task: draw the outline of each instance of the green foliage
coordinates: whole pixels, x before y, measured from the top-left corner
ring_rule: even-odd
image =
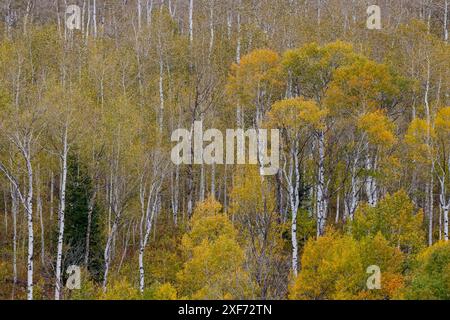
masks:
[[[356,211],[354,220],[348,227],[357,240],[367,236],[372,237],[380,233],[389,241],[390,245],[400,248],[403,252],[416,253],[425,245],[425,234],[422,228],[423,218],[423,214],[421,210],[417,211],[405,191],[400,191],[392,195],[387,195],[385,199],[381,200],[376,207],[371,207],[366,204],[362,204]]]
[[[318,102],[322,100],[327,90],[328,85],[332,80],[337,69],[350,63],[356,58],[352,45],[341,41],[338,41],[321,46],[315,43],[307,44],[300,48],[286,51],[283,57],[282,64],[286,73],[290,76],[294,90],[298,90],[300,94],[308,99],[312,99]]]
[[[423,300],[450,300],[450,242],[439,242],[422,251],[417,257],[411,277],[411,281],[410,286],[406,293],[406,297],[410,299]]]
[[[68,160],[66,199],[65,226],[65,232],[64,241],[68,248],[65,254],[65,260],[66,266],[84,264],[84,259],[86,252],[86,236],[88,228],[88,218],[89,204],[94,191],[92,181],[88,174],[87,169],[80,161],[75,154],[70,154]],[[103,253],[104,239],[102,221],[102,213],[100,207],[96,201],[92,210],[90,232],[89,257],[88,268],[93,278],[97,280],[101,280],[103,267]]]

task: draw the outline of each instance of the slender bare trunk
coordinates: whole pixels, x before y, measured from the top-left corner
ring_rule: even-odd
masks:
[[[320,131],[318,134],[318,147],[319,153],[318,174],[317,197],[317,236],[319,237],[323,235],[325,230],[327,210],[327,199],[326,201],[327,193],[327,189],[325,181],[325,139],[324,132]]]
[[[448,0],[445,0],[444,7],[444,41],[447,42],[448,42],[449,37],[448,26]]]
[[[64,130],[63,139],[63,149],[61,155],[61,176],[60,197],[59,212],[58,214],[59,226],[57,248],[56,272],[55,295],[55,300],[59,300],[61,297],[61,282],[62,254],[64,237],[65,219],[66,195],[67,166],[68,145],[67,138],[68,132],[67,123]]]
[[[189,40],[192,46],[193,38],[193,16],[194,4],[194,0],[189,0]]]
[[[15,295],[15,288],[17,284],[17,216],[18,208],[17,191],[15,186],[11,184],[11,210],[13,222],[13,282],[12,299],[14,299]]]

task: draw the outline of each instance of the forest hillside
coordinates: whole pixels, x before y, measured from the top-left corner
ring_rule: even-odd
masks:
[[[4,0],[0,1],[0,299],[164,299],[296,299],[307,300],[350,299],[450,299],[450,249],[449,236],[450,184],[450,87],[449,0]]]

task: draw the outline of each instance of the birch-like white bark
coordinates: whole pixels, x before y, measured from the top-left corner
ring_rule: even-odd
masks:
[[[193,38],[194,40],[193,31],[193,16],[194,4],[194,0],[189,0],[189,39],[192,46]]]
[[[325,230],[327,210],[327,187],[325,181],[325,136],[323,131],[318,132],[318,149],[319,153],[318,166],[317,194],[317,236],[319,237],[323,235]]]
[[[214,45],[214,0],[210,0],[210,15],[209,19],[210,33],[209,52],[209,57],[211,57]]]
[[[24,137],[20,137],[19,133],[16,132],[9,137],[11,141],[18,149],[25,163],[26,171],[26,177],[24,182],[26,195],[20,190],[18,181],[14,175],[5,166],[1,161],[0,164],[0,171],[4,173],[6,177],[10,182],[15,190],[25,210],[27,225],[28,238],[27,267],[27,300],[33,300],[33,284],[34,262],[33,263],[34,255],[34,242],[33,219],[33,185],[34,181],[32,161],[32,145],[34,142],[34,132],[30,131]]]
[[[7,196],[7,192],[5,191],[3,192],[4,204],[4,220],[5,234],[8,234],[8,211]]]
[[[179,197],[179,167],[177,164],[175,167],[175,171],[171,176],[171,190],[172,195],[171,199],[172,203],[172,211],[174,223],[176,226],[178,222],[178,217]]]
[[[445,0],[444,5],[444,41],[447,42],[448,42],[449,37],[448,24],[448,6],[449,8],[448,0]]]
[[[141,24],[142,14],[142,7],[141,0],[137,0],[137,11],[138,25],[138,29],[139,33],[141,31],[141,27],[142,23]]]
[[[15,288],[17,284],[17,216],[18,208],[17,191],[15,186],[11,184],[10,192],[11,194],[11,211],[13,222],[13,290],[12,297],[14,300],[15,292]]]
[[[45,267],[45,233],[43,217],[43,207],[41,194],[40,187],[41,189],[40,182],[40,176],[39,178],[40,171],[38,166],[38,173],[36,181],[37,180],[36,185],[37,183],[37,208],[40,225],[41,249],[41,265]]]
[[[428,228],[428,243],[430,247],[433,243],[433,205],[434,173],[434,160],[431,152],[429,152],[429,158],[431,162],[430,173],[430,181],[428,185],[428,194],[425,195],[428,199],[428,221],[429,219]],[[427,53],[426,59],[427,61],[427,76],[425,89],[424,100],[426,109],[427,131],[427,144],[431,149],[431,114],[429,100],[429,96],[431,76],[431,63],[430,58]]]
[[[50,221],[54,220],[53,219],[54,209],[54,175],[53,171],[51,171],[50,186]]]
[[[373,207],[377,205],[378,201],[377,186],[376,181],[371,172],[371,171],[376,169],[376,159],[374,160],[375,162],[373,166],[372,161],[367,143],[366,152],[367,150],[366,155],[365,163],[366,169],[369,173],[366,179],[365,187],[369,205]]]
[[[448,242],[448,226],[449,228],[448,222],[449,216],[448,218],[450,207],[450,198],[447,199],[446,182],[446,177],[445,173],[441,175],[443,176],[438,177],[440,185],[440,203],[443,214],[443,224],[444,240]],[[450,159],[449,161],[449,168],[450,166]]]
[[[164,109],[164,92],[163,83],[164,69],[164,65],[162,55],[162,48],[161,41],[159,38],[159,97],[160,101],[159,120],[159,129],[161,134],[163,130]]]
[[[289,200],[291,211],[291,234],[292,256],[292,270],[295,277],[298,275],[298,252],[297,229],[297,216],[298,210],[300,203],[299,193],[300,185],[300,175],[298,153],[297,146],[298,142],[296,138],[294,144],[291,150],[289,157],[289,168],[287,173],[283,170],[285,174],[285,178],[288,185],[288,190]]]
[[[147,195],[146,192],[145,181],[141,181],[140,196],[141,209],[140,234],[139,260],[139,288],[141,293],[144,292],[145,284],[144,256],[145,251],[145,247],[147,246],[155,215],[157,211],[158,197],[161,188],[162,180],[160,181],[153,181],[153,182]]]
[[[28,244],[27,267],[27,300],[33,300],[33,284],[34,262],[33,263],[34,255],[34,242],[33,219],[33,170],[31,161],[31,157],[29,147],[25,154],[25,158],[27,170],[28,180],[28,191],[27,195],[25,208],[27,216],[28,238]]]
[[[60,200],[58,217],[59,225],[58,235],[57,250],[56,271],[55,294],[55,300],[59,300],[61,297],[61,287],[62,289],[61,280],[62,256],[64,236],[65,220],[66,194],[67,169],[68,143],[68,129],[66,124],[63,135],[62,148],[63,146],[62,152],[60,156],[61,160],[61,177],[60,196]]]
[[[96,0],[93,0],[93,33],[95,39],[97,36],[97,11]]]

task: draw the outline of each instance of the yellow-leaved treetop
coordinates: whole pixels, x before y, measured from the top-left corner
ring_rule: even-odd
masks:
[[[429,137],[433,138],[435,135],[434,129],[429,125],[428,125],[426,120],[418,118],[412,120],[408,128],[404,139],[408,152],[410,159],[419,164],[425,165],[430,163],[430,154],[432,153],[432,149],[429,141]]]
[[[251,281],[243,267],[244,261],[244,253],[237,239],[237,232],[225,213],[223,213],[221,205],[210,196],[208,199],[196,206],[191,223],[191,229],[182,239],[183,250],[186,254],[186,261],[182,269],[177,276],[181,295],[191,299],[241,299],[246,298]]]
[[[350,235],[344,235],[330,229],[326,235],[316,240],[310,239],[304,249],[302,260],[302,269],[289,291],[289,299],[308,299],[321,300],[336,299],[343,300],[366,299],[389,299],[396,298],[403,287],[404,281],[402,274],[403,255],[397,248],[390,246],[387,240],[379,233],[374,238],[368,237],[358,241]],[[372,266],[378,266],[381,272],[380,284],[382,289],[372,291],[367,284],[370,275],[366,270]]]
[[[394,125],[386,115],[384,111],[380,110],[375,110],[377,111],[367,113],[362,115],[359,119],[358,124],[358,128],[366,133],[370,144],[387,148],[395,144],[396,140],[394,129]]]
[[[227,90],[228,94],[232,102],[237,104],[239,113],[238,117],[250,117],[260,121],[271,106],[274,99],[282,93],[283,83],[281,75],[280,57],[277,52],[267,49],[257,49],[242,57],[239,64],[232,64],[231,71],[228,79]]]
[[[287,99],[281,100],[274,103],[267,117],[268,118],[267,122],[269,126],[288,131],[292,135],[300,132],[305,129],[311,128],[316,129],[321,129],[324,125],[324,119],[328,112],[326,109],[322,110],[318,107],[317,103],[312,100],[307,100],[301,97]]]

